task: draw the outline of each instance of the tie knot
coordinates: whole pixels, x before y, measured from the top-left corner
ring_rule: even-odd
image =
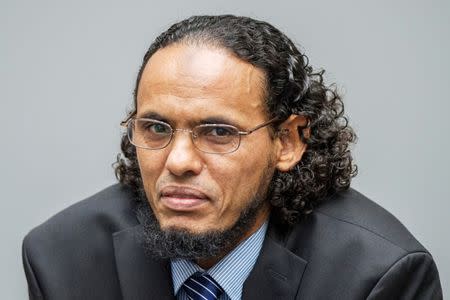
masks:
[[[213,300],[218,299],[223,292],[223,290],[220,286],[209,274],[200,272],[196,272],[183,283],[183,287],[189,299],[194,300]]]

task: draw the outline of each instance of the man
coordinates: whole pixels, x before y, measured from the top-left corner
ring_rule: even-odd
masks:
[[[285,35],[269,24],[248,18],[228,16],[194,16],[175,24],[157,38],[146,53],[136,82],[134,109],[122,123],[127,130],[122,139],[122,153],[115,167],[119,183],[61,212],[32,231],[24,240],[23,256],[30,297],[36,299],[442,299],[442,294],[437,270],[431,256],[393,216],[357,192],[349,188],[351,179],[356,173],[349,148],[356,138],[343,113],[343,104],[338,94],[323,83],[323,72],[314,72],[307,59]]]

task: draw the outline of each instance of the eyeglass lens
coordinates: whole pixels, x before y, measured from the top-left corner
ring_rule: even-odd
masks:
[[[128,125],[128,135],[130,140],[135,146],[148,149],[161,149],[165,147],[170,143],[175,131],[189,131],[194,144],[200,151],[211,153],[229,153],[239,148],[240,138],[239,130],[233,126],[224,124],[204,124],[196,126],[192,130],[174,129],[168,124],[160,121],[148,119],[133,119]]]

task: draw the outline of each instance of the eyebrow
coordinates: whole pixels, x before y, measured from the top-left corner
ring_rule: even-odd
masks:
[[[145,112],[142,114],[138,114],[137,117],[140,118],[154,119],[159,121],[163,121],[168,123],[168,119],[157,113],[152,111],[148,111],[150,112]]]
[[[222,124],[231,125],[239,128],[240,126],[233,121],[229,120],[229,119],[222,116],[211,116],[200,121],[200,124]]]
[[[198,120],[197,124],[223,124],[235,126],[235,127],[240,128],[241,126],[234,121],[233,121],[228,118],[221,116],[211,116],[206,118]],[[154,119],[156,120],[165,122],[170,124],[171,119],[153,111],[148,111],[137,115],[138,118],[143,118]]]

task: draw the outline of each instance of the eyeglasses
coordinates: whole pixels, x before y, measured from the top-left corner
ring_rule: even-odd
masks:
[[[225,124],[204,124],[198,125],[190,129],[173,128],[167,123],[157,120],[146,118],[136,118],[132,117],[120,124],[127,128],[127,135],[130,142],[137,147],[152,150],[162,149],[168,146],[172,140],[176,131],[189,132],[193,143],[197,149],[205,153],[218,154],[224,154],[234,152],[239,148],[242,135],[248,135],[278,120],[278,118],[274,118],[247,131],[241,131],[237,128],[231,125]]]

